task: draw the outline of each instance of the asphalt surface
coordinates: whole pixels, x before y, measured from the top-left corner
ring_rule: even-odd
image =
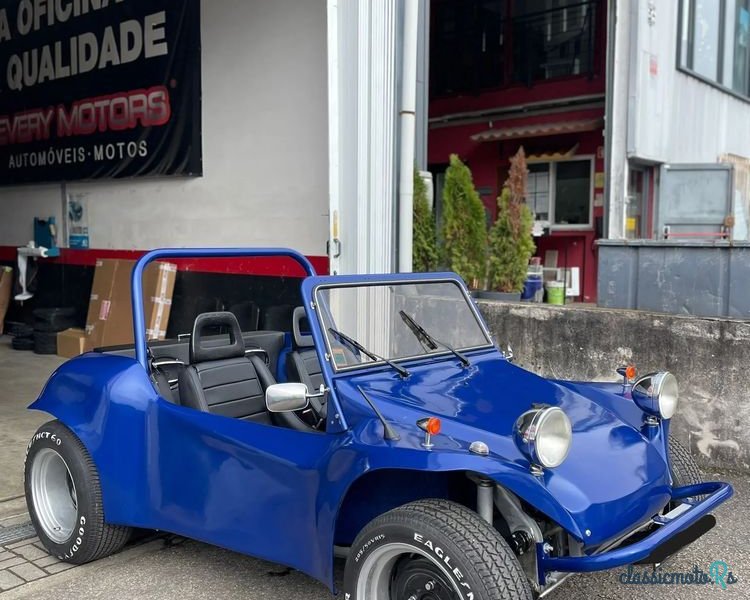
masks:
[[[107,559],[24,584],[0,595],[2,600],[23,599],[55,600],[148,598],[157,600],[176,598],[238,600],[290,599],[321,600],[332,597],[326,587],[304,575],[286,568],[192,541],[166,538],[139,544]],[[674,558],[661,569],[665,573],[691,573],[696,567],[707,573],[712,562],[725,561],[738,581],[724,590],[715,585],[624,585],[619,579],[626,569],[571,577],[548,597],[563,600],[611,600],[660,599],[750,598],[750,478],[745,474],[707,473],[705,478],[727,480],[735,485],[735,497],[716,512],[718,523],[714,529]],[[21,465],[27,438],[45,418],[25,410],[59,360],[25,353],[13,354],[6,346],[7,339],[0,342],[0,498],[16,495],[21,491]],[[15,522],[24,520],[22,499],[0,504],[0,517],[5,506]],[[340,579],[343,570],[343,561],[339,561],[336,568]]]

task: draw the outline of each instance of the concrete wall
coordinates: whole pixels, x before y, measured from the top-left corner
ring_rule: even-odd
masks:
[[[265,245],[290,245],[310,255],[324,255],[328,229],[327,93],[326,88],[326,0],[289,0],[263,1],[214,0],[202,2],[203,130],[204,177],[68,184],[68,193],[88,195],[92,248],[144,249],[156,246]],[[62,193],[60,186],[0,188],[0,245],[22,245],[31,240],[33,217],[55,215],[61,221]]]
[[[479,306],[502,347],[509,342],[515,351],[517,364],[544,376],[563,379],[617,381],[616,367],[633,362],[641,374],[665,369],[675,373],[680,385],[680,405],[672,425],[673,434],[688,445],[695,456],[704,466],[750,470],[750,397],[747,368],[750,363],[750,322],[705,319],[606,309],[494,303],[481,301]]]

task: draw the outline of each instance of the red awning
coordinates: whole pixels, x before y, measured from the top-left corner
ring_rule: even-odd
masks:
[[[485,142],[551,136],[597,130],[602,128],[604,124],[603,118],[532,124],[493,128],[471,136],[472,141]]]

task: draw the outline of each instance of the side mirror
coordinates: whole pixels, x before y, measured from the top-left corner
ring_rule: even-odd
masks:
[[[291,412],[306,409],[309,402],[309,398],[307,386],[302,383],[283,383],[270,385],[266,390],[265,396],[266,406],[269,412],[276,413]]]
[[[515,358],[515,355],[513,350],[510,344],[508,344],[506,350],[502,351],[501,351],[504,358],[505,358],[509,361],[507,362],[513,363]]]

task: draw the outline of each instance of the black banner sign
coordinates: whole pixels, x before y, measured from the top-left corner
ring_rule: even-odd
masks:
[[[202,175],[201,126],[200,0],[0,0],[0,185],[141,176]]]

